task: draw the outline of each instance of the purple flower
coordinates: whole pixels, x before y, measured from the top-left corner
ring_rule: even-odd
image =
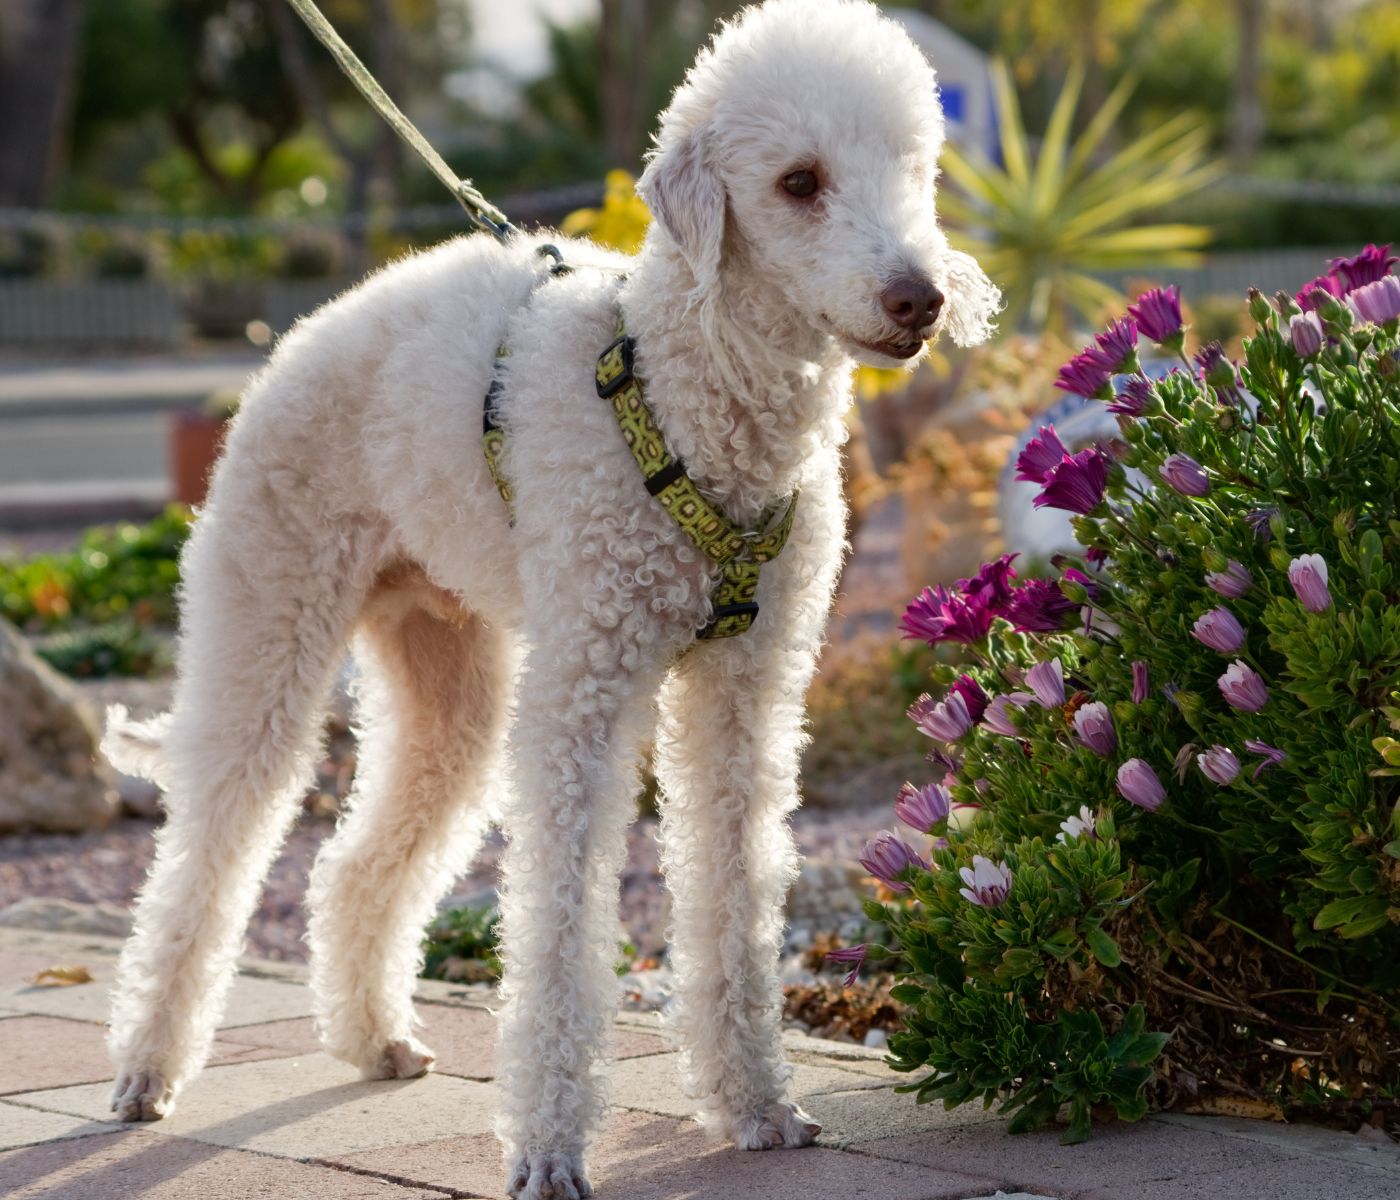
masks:
[[[1143,705],[1150,693],[1148,664],[1140,660],[1134,660],[1131,665],[1132,675],[1132,699],[1135,704]]]
[[[992,698],[982,719],[982,726],[1002,736],[1018,737],[1020,732],[1016,725],[1010,721],[1007,710],[1014,702],[1010,696],[1001,694]]]
[[[1067,618],[1080,607],[1066,598],[1054,582],[1042,579],[1028,580],[1016,589],[1002,614],[1019,632],[1053,632],[1064,628]]]
[[[1381,279],[1358,288],[1348,296],[1348,302],[1354,313],[1363,321],[1380,326],[1400,318],[1400,279],[1390,274]]]
[[[1203,378],[1213,389],[1220,403],[1236,407],[1242,401],[1236,365],[1226,356],[1220,343],[1214,340],[1205,346],[1193,359]]]
[[[1389,253],[1391,247],[1389,243],[1384,246],[1369,244],[1354,257],[1333,259],[1330,264],[1332,274],[1340,276],[1347,293],[1390,276],[1392,266],[1399,260]]]
[[[1113,374],[1137,368],[1136,350],[1138,331],[1136,323],[1129,318],[1113,321],[1104,332],[1096,335],[1095,341],[1101,362]]]
[[[1090,702],[1082,706],[1074,713],[1073,722],[1076,734],[1083,745],[1102,757],[1108,757],[1116,749],[1117,741],[1116,731],[1110,710],[1103,702]]]
[[[1065,391],[1088,398],[1111,399],[1113,395],[1110,370],[1097,350],[1091,348],[1082,351],[1061,367],[1053,386]]]
[[[1059,464],[1062,458],[1069,453],[1060,440],[1051,424],[1040,428],[1037,436],[1032,438],[1018,456],[1016,463],[1017,468],[1016,479],[1039,484],[1048,472]]]
[[[867,843],[859,860],[862,865],[869,873],[895,892],[908,891],[908,884],[898,879],[902,873],[912,868],[928,870],[929,864],[893,832],[882,831]]]
[[[1131,758],[1122,764],[1117,771],[1117,788],[1121,795],[1131,803],[1150,812],[1158,810],[1165,796],[1165,789],[1152,767],[1141,758]]]
[[[1098,600],[1102,590],[1100,582],[1074,567],[1064,568],[1061,584],[1068,583],[1083,588],[1088,601],[1093,602]],[[1060,590],[1064,590],[1062,585]]]
[[[1328,569],[1325,559],[1317,554],[1308,554],[1293,559],[1288,566],[1288,578],[1301,604],[1310,612],[1323,612],[1331,606],[1331,597],[1328,588]]]
[[[933,828],[947,818],[950,810],[950,796],[946,789],[936,784],[930,784],[918,790],[907,781],[901,788],[895,801],[894,810],[898,819],[911,828],[921,833],[931,833]]]
[[[960,579],[956,581],[959,589],[970,603],[985,605],[993,614],[998,614],[1001,608],[1009,599],[1013,590],[1016,573],[1011,564],[1018,555],[1009,553],[993,561],[982,564],[977,575],[970,579]]]
[[[1217,744],[1211,746],[1206,752],[1197,756],[1197,764],[1204,775],[1219,786],[1229,786],[1239,774],[1241,768],[1238,758],[1229,748]]]
[[[1220,595],[1229,598],[1239,598],[1247,592],[1252,584],[1252,574],[1236,560],[1229,559],[1225,571],[1206,573],[1205,580],[1207,586]]]
[[[1295,295],[1295,300],[1304,311],[1314,311],[1319,303],[1316,293],[1320,291],[1332,298],[1339,299],[1345,295],[1346,289],[1343,281],[1333,274],[1327,274],[1316,278],[1303,286]]]
[[[1044,488],[1033,500],[1034,507],[1051,507],[1085,515],[1089,514],[1102,502],[1107,485],[1108,459],[1098,447],[1090,447],[1072,456],[1067,455],[1046,475]]]
[[[1159,473],[1162,479],[1181,494],[1193,497],[1202,497],[1210,491],[1209,477],[1202,466],[1188,455],[1177,453],[1169,456],[1164,462]]]
[[[920,730],[928,736],[946,741],[955,741],[965,735],[972,726],[972,720],[966,704],[960,695],[950,693],[942,702],[936,703],[926,694],[920,697],[910,708],[907,714]]]
[[[1070,840],[1086,836],[1092,839],[1096,837],[1096,821],[1094,812],[1087,805],[1081,806],[1077,815],[1072,815],[1061,822],[1060,831],[1056,838],[1057,842],[1066,843]]]
[[[1229,654],[1236,652],[1245,642],[1245,630],[1233,613],[1225,607],[1220,606],[1210,610],[1197,619],[1192,628],[1193,635],[1206,646],[1219,652]]]
[[[972,602],[959,593],[940,587],[925,588],[906,609],[900,624],[906,638],[920,638],[932,645],[947,641],[972,644],[985,637],[996,614],[984,601]]]
[[[978,682],[970,675],[964,674],[950,686],[949,692],[961,698],[973,724],[980,721],[988,703],[988,696]]]
[[[1136,301],[1128,306],[1127,312],[1143,335],[1160,346],[1165,345],[1170,349],[1176,349],[1182,330],[1182,319],[1179,288],[1172,286],[1148,290],[1138,297]]]
[[[1026,679],[1041,707],[1050,708],[1062,706],[1065,701],[1062,663],[1057,658],[1038,663],[1027,672]]]
[[[995,863],[981,855],[974,855],[971,867],[962,867],[959,873],[965,885],[960,890],[960,894],[971,903],[984,907],[995,907],[1005,902],[1010,892],[1013,878],[1010,870],[1003,864]]]
[[[1276,765],[1284,761],[1287,757],[1285,752],[1260,740],[1254,739],[1246,739],[1245,746],[1249,752],[1261,756],[1263,760],[1256,767],[1252,775],[1252,779],[1257,780],[1262,772],[1268,767]]]
[[[841,963],[849,963],[853,964],[852,968],[843,980],[843,986],[847,988],[854,986],[867,956],[867,943],[826,952],[825,958],[830,961]]]
[[[1309,358],[1319,353],[1324,345],[1325,337],[1320,320],[1315,312],[1308,311],[1297,314],[1290,318],[1289,333],[1294,350],[1300,357]]]
[[[1086,561],[1092,566],[1097,567],[1102,565],[1108,558],[1108,551],[1098,547],[1091,546],[1086,549],[1085,556]]]
[[[1232,707],[1242,711],[1253,713],[1260,711],[1268,702],[1269,694],[1266,685],[1260,676],[1242,661],[1236,660],[1218,680],[1218,686],[1224,698]]]
[[[1107,411],[1133,417],[1141,416],[1154,396],[1153,386],[1150,381],[1140,375],[1133,375],[1125,384],[1114,400],[1107,404]]]
[[[1272,539],[1271,521],[1281,512],[1277,507],[1263,507],[1246,513],[1245,520],[1257,537],[1266,543]]]

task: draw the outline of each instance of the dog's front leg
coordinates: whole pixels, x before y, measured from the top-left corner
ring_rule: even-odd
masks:
[[[786,817],[797,804],[797,758],[802,739],[802,695],[810,668],[810,656],[777,650],[767,659],[736,641],[704,649],[682,664],[664,690],[656,765],[664,793],[662,810],[663,864],[673,900],[671,959],[676,975],[676,996],[669,1023],[680,1044],[686,1088],[700,1104],[702,1121],[746,1150],[810,1145],[821,1128],[788,1098],[789,1071],[781,1047],[781,999],[777,971],[784,920],[784,897],[795,871],[796,851]]]
[[[637,648],[649,642],[644,629],[557,628],[530,652],[521,684],[512,748],[516,795],[506,823],[509,842],[503,863],[502,907],[504,972],[497,1067],[502,1093],[497,1130],[505,1150],[509,1194],[522,1200],[572,1200],[593,1194],[583,1164],[586,1140],[604,1113],[605,1095],[594,1065],[617,1005],[620,985],[615,972],[621,932],[617,914],[618,873],[625,856],[625,830],[634,811],[637,749],[650,699],[660,676],[660,660]]]

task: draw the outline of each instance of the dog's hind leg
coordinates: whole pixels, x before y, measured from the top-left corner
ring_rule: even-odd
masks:
[[[474,855],[489,821],[488,795],[497,783],[514,659],[511,637],[459,608],[453,598],[410,572],[398,571],[375,588],[361,621],[357,658],[361,663],[359,767],[348,814],[317,859],[310,886],[312,971],[318,1026],[327,1049],[371,1078],[411,1077],[429,1070],[433,1055],[415,1040],[412,992],[422,959],[421,936],[441,894]]]
[[[173,711],[161,730],[159,747],[135,737],[137,757],[159,760],[155,773],[165,788],[166,821],[156,834],[156,859],[135,907],[135,926],[118,965],[109,1044],[119,1070],[112,1105],[123,1120],[154,1120],[168,1113],[180,1088],[200,1069],[208,1050],[262,879],[310,778],[325,696],[368,581],[379,535],[367,525],[329,531],[257,478],[237,478],[227,484],[221,503],[200,516],[182,560],[183,593],[179,680]],[[126,730],[108,736],[119,760]]]

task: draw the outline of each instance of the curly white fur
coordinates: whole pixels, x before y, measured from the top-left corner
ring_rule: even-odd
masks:
[[[616,1001],[617,888],[639,748],[657,723],[665,867],[675,900],[676,1019],[688,1083],[709,1123],[750,1150],[809,1144],[818,1128],[790,1102],[779,1038],[777,967],[783,896],[796,862],[786,818],[794,807],[804,700],[842,552],[844,519],[838,463],[853,355],[886,366],[894,359],[860,346],[898,335],[878,298],[891,278],[922,272],[947,296],[939,326],[964,343],[985,337],[998,294],[970,259],[949,249],[933,217],[941,118],[932,71],[898,28],[855,0],[771,0],[721,29],[667,109],[641,187],[658,218],[636,260],[560,240],[575,273],[550,279],[533,237],[461,239],[393,265],[296,326],[248,392],[184,559],[179,684],[171,714],[152,722],[113,721],[108,753],[164,783],[168,816],[118,976],[111,1042],[120,1070],[114,1105],[128,1120],[160,1117],[204,1060],[255,893],[314,761],[316,716],[336,663],[353,634],[361,670],[362,761],[349,812],[314,867],[310,934],[318,1022],[327,1048],[371,1077],[410,1076],[430,1067],[410,1001],[421,927],[454,872],[465,866],[507,786],[500,1132],[512,1197],[562,1200],[590,1193],[583,1155],[607,1103],[596,1060]],[[593,367],[620,307],[638,344],[638,370],[666,439],[710,497],[745,524],[799,488],[798,518],[784,554],[763,569],[755,628],[731,641],[692,644],[708,613],[713,570],[646,491],[609,408],[594,395]],[[505,370],[506,474],[515,487],[517,520],[512,528],[480,454],[480,404],[502,339],[514,348]],[[825,186],[814,204],[796,204],[777,184],[788,172],[816,165]]]

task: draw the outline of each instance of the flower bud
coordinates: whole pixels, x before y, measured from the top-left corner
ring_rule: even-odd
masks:
[[[1291,559],[1289,553],[1280,546],[1272,546],[1269,551],[1269,558],[1273,567],[1280,572],[1287,572]]]
[[[1304,312],[1292,317],[1289,326],[1290,340],[1295,351],[1300,357],[1309,358],[1319,354],[1324,344],[1324,336],[1321,323],[1316,312]]]
[[[1273,308],[1257,287],[1251,287],[1248,293],[1249,311],[1254,321],[1259,325],[1264,325],[1273,314]]]
[[[1302,310],[1292,295],[1285,291],[1280,291],[1276,293],[1275,299],[1279,312],[1285,317],[1290,319]]]
[[[1209,572],[1224,572],[1230,563],[1226,555],[1215,546],[1208,546],[1203,552],[1202,559],[1204,565]]]

